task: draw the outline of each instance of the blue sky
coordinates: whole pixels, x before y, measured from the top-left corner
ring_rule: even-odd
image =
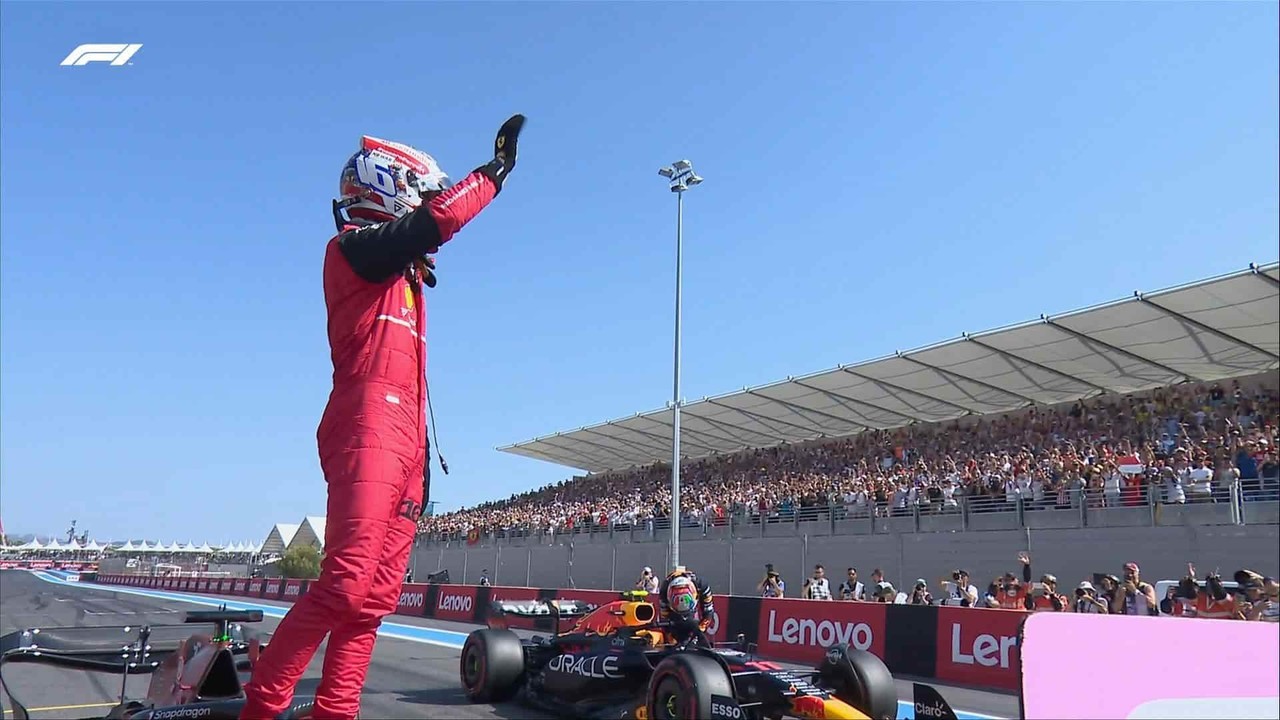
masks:
[[[692,399],[891,352],[1277,259],[1278,197],[1277,3],[375,4],[3,3],[0,80],[0,515],[8,532],[60,533],[73,518],[98,539],[146,536],[167,542],[263,538],[271,524],[325,511],[314,436],[331,380],[319,273],[339,169],[363,132],[411,143],[433,153],[456,179],[487,159],[495,128],[514,111],[529,116],[519,165],[502,196],[439,255],[441,283],[429,296],[430,374],[442,448],[453,474],[434,474],[442,510],[495,498],[571,476],[571,470],[494,451],[500,445],[662,406],[670,394],[675,201],[655,169],[686,156],[706,179],[686,200],[684,395]],[[70,49],[84,42],[143,42],[130,67],[58,67]]]

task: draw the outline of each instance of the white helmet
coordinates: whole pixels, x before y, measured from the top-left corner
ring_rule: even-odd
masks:
[[[432,156],[410,146],[363,135],[359,150],[348,159],[342,171],[340,179],[340,199],[334,202],[335,220],[340,226],[344,223],[339,211],[346,209],[350,217],[377,222],[394,220],[416,209],[430,194],[440,192],[451,186],[449,178]]]

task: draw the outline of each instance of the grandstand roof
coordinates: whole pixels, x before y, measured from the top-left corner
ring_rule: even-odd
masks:
[[[1280,368],[1280,262],[1225,275],[1054,316],[1043,315],[1036,321],[974,334],[927,347],[683,404],[681,411],[681,455],[687,459],[883,429],[1013,411],[1033,405],[1052,405],[1109,393],[1123,394],[1183,383],[1209,381],[1268,372]],[[604,472],[671,460],[671,411],[665,408],[499,448],[504,451],[592,472]]]
[[[300,527],[300,524],[276,523],[262,544],[261,551],[267,554],[283,554],[288,547]]]
[[[322,551],[324,547],[326,520],[325,516],[307,516],[293,537],[288,543],[287,550],[297,546],[311,545]]]

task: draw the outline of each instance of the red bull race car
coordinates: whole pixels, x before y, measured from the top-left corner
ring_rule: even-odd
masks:
[[[714,643],[701,630],[675,627],[658,619],[655,605],[644,600],[645,594],[627,592],[619,600],[597,607],[576,601],[493,602],[489,627],[473,631],[465,641],[460,660],[461,683],[472,702],[516,701],[566,717],[617,720],[674,720],[678,718],[761,720],[790,717],[841,720],[893,720],[898,714],[898,697],[893,677],[879,657],[843,644],[831,645],[816,669],[792,670],[755,658],[754,651],[740,636],[736,642]],[[506,627],[507,617],[542,618],[553,616],[553,636],[524,639]],[[570,630],[561,632],[565,620],[573,622]]]

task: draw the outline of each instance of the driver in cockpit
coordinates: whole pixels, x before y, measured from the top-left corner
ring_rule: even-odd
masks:
[[[697,577],[697,575],[683,566],[678,566],[665,578],[659,590],[661,619],[671,624],[669,632],[677,642],[682,642],[697,629],[705,632],[716,622],[716,614],[713,602],[713,595],[708,585]]]

